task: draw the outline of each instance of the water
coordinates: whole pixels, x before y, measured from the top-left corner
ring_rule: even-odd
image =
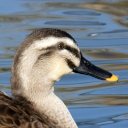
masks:
[[[10,95],[10,71],[14,55],[17,48],[24,38],[35,29],[45,27],[59,28],[65,30],[73,36],[77,42],[84,56],[93,63],[119,76],[119,82],[108,82],[99,80],[94,78],[90,76],[86,76],[78,74],[69,75],[64,77],[58,82],[56,82],[55,87],[55,93],[62,99],[69,109],[73,117],[77,123],[80,128],[128,128],[128,38],[127,17],[124,12],[127,12],[127,10],[122,3],[116,3],[115,4],[116,0],[112,1],[112,3],[96,3],[96,0],[88,1],[91,3],[85,3],[89,0],[70,0],[72,1],[64,0],[59,1],[57,0],[53,1],[35,0],[1,0],[0,3],[0,89],[4,91]],[[118,15],[116,8],[120,8]]]

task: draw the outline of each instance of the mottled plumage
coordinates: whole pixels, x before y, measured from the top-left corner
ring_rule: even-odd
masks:
[[[0,92],[0,128],[57,128],[53,125],[56,125],[56,122],[53,120],[49,120],[49,119],[45,114],[41,116],[39,112],[34,110],[35,109],[31,107],[31,103],[22,97],[19,97],[19,102],[14,100],[10,96],[5,93],[1,91]]]

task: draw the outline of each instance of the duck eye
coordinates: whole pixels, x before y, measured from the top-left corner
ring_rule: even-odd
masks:
[[[65,44],[61,43],[58,45],[58,49],[61,49],[59,50],[64,49],[64,45]]]

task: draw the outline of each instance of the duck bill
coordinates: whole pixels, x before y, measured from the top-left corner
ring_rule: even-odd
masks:
[[[82,55],[81,53],[81,58],[80,65],[77,67],[73,69],[73,72],[82,74],[89,75],[102,80],[111,81],[118,81],[118,77],[113,74],[112,74],[109,72],[94,65],[82,56]]]

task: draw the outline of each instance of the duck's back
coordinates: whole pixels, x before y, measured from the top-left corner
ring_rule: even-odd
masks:
[[[39,116],[38,113],[37,113],[33,110],[27,105],[29,103],[26,103],[26,107],[24,106],[22,106],[15,101],[15,100],[5,93],[1,91],[0,92],[0,128],[50,128],[50,127],[53,128],[54,126],[52,127],[52,124],[47,120],[49,119],[44,117],[44,118]]]

